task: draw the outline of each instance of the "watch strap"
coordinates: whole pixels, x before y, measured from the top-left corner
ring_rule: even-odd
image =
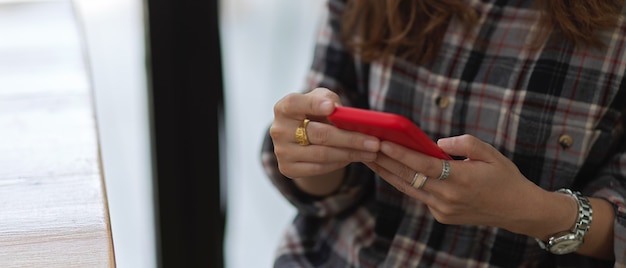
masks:
[[[558,233],[549,238],[547,242],[545,242],[539,239],[534,239],[538,242],[539,247],[552,253],[559,254],[563,254],[573,252],[577,247],[568,252],[564,252],[561,250],[556,251],[551,249],[561,241],[566,240],[578,240],[581,245],[584,241],[584,237],[589,230],[592,219],[593,210],[588,199],[579,192],[563,188],[556,191],[562,193],[570,195],[577,202],[578,208],[578,214],[577,219],[572,229],[568,231]]]
[[[576,222],[574,226],[571,231],[579,237],[583,239],[585,235],[589,230],[592,219],[592,214],[593,210],[587,198],[577,191],[573,191],[569,189],[562,188],[556,191],[559,192],[564,193],[569,195],[577,201],[578,207],[578,214]]]

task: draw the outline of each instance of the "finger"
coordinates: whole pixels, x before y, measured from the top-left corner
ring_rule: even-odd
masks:
[[[480,160],[486,162],[493,162],[500,154],[494,147],[484,142],[473,136],[465,134],[465,135],[439,139],[437,142],[438,146],[442,148],[445,152],[452,155],[463,156],[469,159]]]
[[[311,144],[331,146],[335,147],[346,148],[362,151],[377,152],[380,147],[380,141],[378,138],[357,132],[344,130],[340,129],[328,124],[310,121],[308,124],[306,132],[308,137],[308,139]]]
[[[463,211],[464,206],[446,203],[446,199],[442,199],[436,194],[426,189],[427,185],[439,183],[437,180],[427,179],[422,189],[417,189],[418,184],[411,186],[410,182],[407,182],[406,178],[400,178],[393,172],[387,170],[379,164],[379,159],[375,162],[365,164],[382,178],[397,189],[407,195],[424,203],[438,221],[447,224],[460,223],[456,216],[458,211]]]
[[[423,190],[417,189],[417,184],[413,186],[410,185],[410,181],[408,181],[404,178],[398,176],[394,173],[388,170],[379,164],[378,160],[374,162],[365,163],[365,165],[394,187],[400,191],[408,195],[425,203],[426,205],[431,206],[437,203],[437,198],[433,195],[427,191]],[[430,183],[430,180],[428,180],[424,183],[426,184]],[[411,177],[413,177],[414,173]]]
[[[379,159],[375,162],[365,163],[366,167],[367,166],[393,186],[400,191],[404,193],[408,193],[411,189],[410,182],[400,176],[399,176],[385,168],[385,166],[380,164]]]
[[[375,163],[381,168],[397,177],[402,179],[405,183],[410,184],[413,178],[417,171],[416,170],[405,165],[395,160],[384,154],[379,154],[376,159]]]
[[[375,161],[377,157],[377,153],[358,150],[341,148],[312,144],[308,146],[295,145],[290,147],[291,153],[292,156],[297,157],[297,159],[288,157],[283,158],[288,161],[299,162],[314,162],[321,163],[344,162],[370,162]]]
[[[441,175],[442,167],[442,160],[421,153],[388,141],[382,141],[380,151],[388,156],[391,160],[390,166],[396,161],[412,170],[421,172],[429,178],[437,178]],[[395,168],[391,170],[398,172],[398,175],[407,177],[407,179],[412,179],[413,174],[409,174],[401,169]]]
[[[322,88],[318,88],[307,94],[299,94],[293,93],[286,96],[276,103],[274,107],[274,112],[276,116],[283,116],[290,117],[297,120],[303,120],[308,115],[319,117],[324,117],[331,114],[334,110],[335,105],[340,104],[340,99],[337,94],[327,89]]]
[[[378,138],[361,133],[339,129],[331,125],[314,121],[310,121],[307,125],[305,130],[307,139],[311,145],[323,145],[341,148],[346,148],[363,151],[376,152],[380,149],[380,142]],[[294,120],[275,120],[269,130],[270,135],[275,143],[284,142],[284,143],[297,144],[296,133],[297,128],[302,124],[302,121]]]
[[[427,178],[421,189],[428,191],[434,189],[438,189],[436,185],[443,183],[437,179],[439,175],[435,176],[420,170],[416,168],[410,167],[384,154],[379,154],[376,160],[376,163],[390,172],[399,177],[408,184],[412,183],[417,173],[423,174]],[[419,186],[420,181],[416,181],[414,185],[415,187]],[[432,192],[438,192],[437,190]]]
[[[326,88],[317,88],[308,93],[313,99],[311,103],[312,109],[319,105],[321,114],[307,113],[308,117],[312,120],[320,122],[324,122],[329,123],[327,119],[328,115],[333,112],[335,107],[342,105],[340,97],[334,92]],[[332,105],[328,105],[328,99],[331,99]],[[331,107],[330,109],[327,107]]]
[[[308,177],[326,174],[330,172],[344,167],[350,163],[344,162],[318,163],[308,162],[290,162],[281,164],[280,161],[278,166],[280,173],[289,178],[295,178]]]

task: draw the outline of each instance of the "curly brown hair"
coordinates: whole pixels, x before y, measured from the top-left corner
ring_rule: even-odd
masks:
[[[478,14],[463,0],[348,0],[347,6],[342,19],[342,40],[352,51],[356,53],[365,61],[372,61],[392,55],[418,62],[428,62],[434,58],[443,41],[443,37],[450,21],[454,17],[469,28],[478,21]],[[595,33],[599,30],[609,29],[616,26],[621,14],[623,0],[535,0],[534,7],[540,11],[540,29],[539,34],[535,39],[535,44],[543,43],[551,32],[557,31],[567,40],[578,46],[600,47],[604,46]]]

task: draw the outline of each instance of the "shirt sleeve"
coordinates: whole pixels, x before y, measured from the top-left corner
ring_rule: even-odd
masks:
[[[306,80],[304,93],[318,87],[327,88],[335,92],[341,97],[343,105],[367,108],[367,91],[365,87],[365,81],[366,65],[357,63],[352,55],[342,44],[340,40],[340,18],[345,6],[345,1],[329,0],[327,6],[324,21],[317,36],[312,64]],[[350,210],[358,205],[368,194],[373,192],[373,174],[367,167],[360,163],[353,163],[348,166],[346,174],[338,190],[329,196],[321,197],[312,196],[300,190],[292,180],[282,175],[279,171],[272,141],[268,131],[266,132],[261,154],[262,162],[265,172],[275,186],[288,201],[295,206],[299,213],[319,217],[331,217]]]
[[[626,265],[626,207],[625,203],[626,197],[626,139],[622,138],[621,144],[618,151],[605,166],[602,167],[596,180],[589,183],[584,190],[585,195],[604,199],[608,201],[613,205],[615,213],[614,232],[614,245],[615,267],[621,267]]]

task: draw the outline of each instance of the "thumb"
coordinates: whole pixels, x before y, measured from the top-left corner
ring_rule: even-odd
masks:
[[[464,135],[439,139],[437,142],[438,146],[441,148],[447,153],[451,155],[462,156],[474,160],[479,160],[487,162],[492,162],[500,153],[492,146],[471,135],[466,134]]]
[[[333,92],[327,89],[320,88],[305,94],[291,93],[284,97],[275,104],[274,109],[275,117],[285,117],[300,120],[302,120],[308,117],[324,117],[330,114],[334,111],[335,104],[340,98]]]
[[[340,105],[341,103],[339,96],[335,93],[325,88],[317,88],[305,95],[311,96],[308,100],[308,104],[309,106],[306,113],[312,116],[319,116],[324,117],[332,113],[337,105]]]

